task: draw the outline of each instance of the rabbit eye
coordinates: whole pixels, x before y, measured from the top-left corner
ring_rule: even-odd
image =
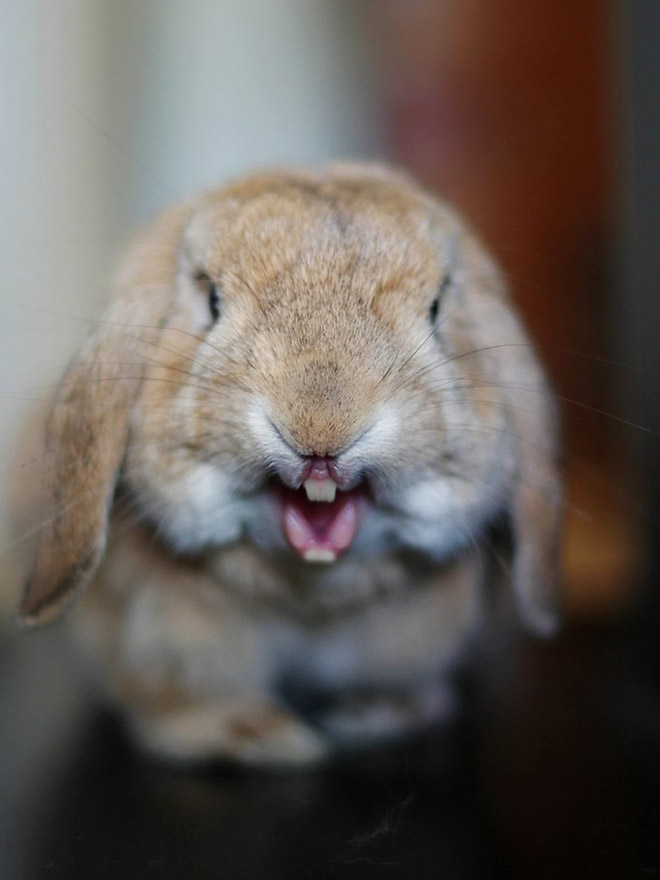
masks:
[[[219,318],[221,310],[221,304],[220,295],[218,291],[218,287],[205,272],[201,271],[194,274],[194,279],[196,283],[201,289],[207,293],[208,299],[208,306],[214,324]]]
[[[431,304],[429,311],[429,319],[431,324],[434,325],[437,321],[439,309],[439,301],[440,297],[438,294],[435,298]]]
[[[220,297],[215,284],[211,284],[209,292],[209,308],[213,321],[217,321],[220,315]]]
[[[441,300],[451,284],[451,276],[445,275],[438,288],[436,295],[429,308],[429,321],[434,327],[438,319],[440,304]]]

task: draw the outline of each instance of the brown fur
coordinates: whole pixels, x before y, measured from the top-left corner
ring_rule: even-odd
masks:
[[[266,552],[242,534],[214,549],[193,545],[205,518],[181,519],[189,497],[202,506],[220,471],[233,481],[235,501],[258,491],[270,475],[268,442],[285,444],[292,463],[307,455],[333,456],[349,476],[351,450],[377,429],[388,433],[374,472],[374,493],[386,509],[418,481],[423,505],[425,482],[441,477],[451,490],[459,532],[464,520],[485,526],[497,511],[509,511],[515,544],[512,583],[524,621],[537,632],[550,632],[557,623],[556,558],[561,501],[556,459],[556,412],[544,376],[506,295],[501,277],[485,251],[452,210],[403,176],[380,166],[337,164],[329,167],[266,172],[245,178],[164,215],[138,239],[124,262],[110,309],[75,359],[55,400],[48,432],[44,501],[47,516],[20,614],[28,626],[52,620],[99,572],[78,617],[107,672],[110,688],[132,707],[137,732],[159,751],[181,755],[210,753],[264,761],[319,757],[319,740],[300,721],[274,704],[268,677],[286,653],[277,639],[351,647],[355,681],[389,680],[425,681],[440,654],[448,664],[474,622],[484,546],[474,534],[451,564],[429,565],[414,550],[387,550],[376,560],[342,559],[329,569],[313,569],[280,548]],[[146,524],[132,524],[116,514],[106,555],[108,523],[117,484],[129,506],[135,501]],[[221,292],[222,318],[209,330],[205,306],[209,282]],[[237,741],[251,736],[257,723],[264,741],[246,758]],[[430,303],[445,286],[436,332],[427,325]],[[187,562],[169,546],[178,541],[194,549]],[[172,692],[184,719],[169,723]],[[161,729],[146,706],[164,706]],[[195,706],[194,722],[184,717],[187,705]],[[221,685],[214,681],[213,668],[224,670]],[[149,722],[139,720],[141,699]],[[268,427],[254,428],[257,415]]]

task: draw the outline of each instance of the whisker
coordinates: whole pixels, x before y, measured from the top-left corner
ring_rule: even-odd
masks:
[[[439,321],[432,328],[430,332],[422,341],[405,359],[397,368],[397,372],[401,372],[413,358],[423,347],[442,327],[451,315],[451,311],[445,311]],[[372,388],[374,392],[390,374],[401,356],[401,350],[399,350],[394,357],[384,372]]]
[[[59,508],[58,510],[39,522],[36,526],[31,527],[16,538],[5,544],[0,549],[0,554],[4,554],[41,531],[69,511],[85,501],[90,497],[101,495],[106,491],[106,486],[86,490],[67,504]]]
[[[417,378],[421,377],[432,371],[449,365],[463,358],[486,352],[505,348],[518,347],[530,347],[529,343],[499,343],[468,350],[451,356],[437,363],[423,365],[406,378],[392,389],[390,393],[390,398],[396,393]]]
[[[179,327],[136,324],[125,322],[110,322],[99,318],[95,323],[101,326],[116,327],[126,327],[137,329],[180,334],[197,341],[202,345],[206,345],[214,352],[238,366],[241,364],[226,351],[213,344],[206,338],[197,334]],[[124,332],[123,335],[138,342],[144,342],[160,349],[183,357],[193,362],[195,359],[181,349],[171,349],[161,344],[160,339],[154,340]],[[209,368],[215,368],[215,364],[211,361],[204,361]]]
[[[195,359],[186,352],[179,349],[169,347],[163,344],[160,340],[151,340],[146,338],[125,333],[121,334],[141,344],[147,345],[158,350],[183,358],[192,364],[195,364]],[[144,353],[140,356],[147,361],[162,367],[170,367],[175,370],[177,368],[172,365],[153,359],[149,359]],[[217,373],[217,366],[210,361],[203,359],[201,364],[212,371]]]
[[[654,437],[660,437],[660,433],[646,426],[589,404],[561,394],[553,394],[554,398],[560,401],[586,410],[613,420],[628,427],[636,429]],[[455,386],[461,388],[475,389],[493,387],[535,393],[544,393],[545,389],[519,385],[513,383],[493,382],[479,382],[475,385],[469,385]]]

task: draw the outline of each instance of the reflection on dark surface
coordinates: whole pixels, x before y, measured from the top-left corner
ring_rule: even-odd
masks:
[[[437,772],[433,766],[423,776],[404,759],[402,767],[364,767],[285,776],[241,775],[189,775],[145,767],[127,757],[110,728],[95,724],[72,771],[73,793],[56,798],[47,810],[48,821],[39,845],[57,866],[48,876],[69,877],[74,867],[87,876],[111,876],[131,870],[136,877],[156,868],[166,877],[217,872],[217,876],[260,877],[316,877],[320,871],[337,876],[379,876],[384,867],[403,866],[417,876],[425,876],[425,867],[440,862],[453,872],[484,876],[488,862],[488,850],[471,786],[465,786],[458,768]]]
[[[508,653],[508,663],[490,664],[489,683],[469,700],[470,710],[462,723],[404,747],[356,755],[319,770],[281,774],[218,771],[193,773],[149,763],[130,750],[116,721],[97,711],[70,684],[76,678],[60,633],[55,630],[5,645],[2,735],[1,875],[4,880],[54,878],[213,877],[252,878],[345,877],[476,878],[499,877],[618,877],[660,875],[660,855],[654,825],[659,814],[660,769],[651,728],[644,725],[644,705],[614,672],[619,641],[606,632],[592,630],[572,632],[551,645],[526,643]]]

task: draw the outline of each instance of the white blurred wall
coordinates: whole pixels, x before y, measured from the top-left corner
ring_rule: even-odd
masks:
[[[0,156],[3,183],[0,207],[0,488],[4,498],[8,481],[17,471],[11,451],[17,427],[31,404],[26,399],[46,396],[91,318],[98,314],[111,264],[129,231],[163,205],[251,166],[292,161],[316,161],[339,156],[373,156],[379,153],[379,122],[372,91],[365,35],[360,31],[359,4],[340,0],[45,0],[0,0]],[[0,551],[11,539],[5,503],[0,508]],[[0,555],[0,571],[6,568],[7,555]]]

